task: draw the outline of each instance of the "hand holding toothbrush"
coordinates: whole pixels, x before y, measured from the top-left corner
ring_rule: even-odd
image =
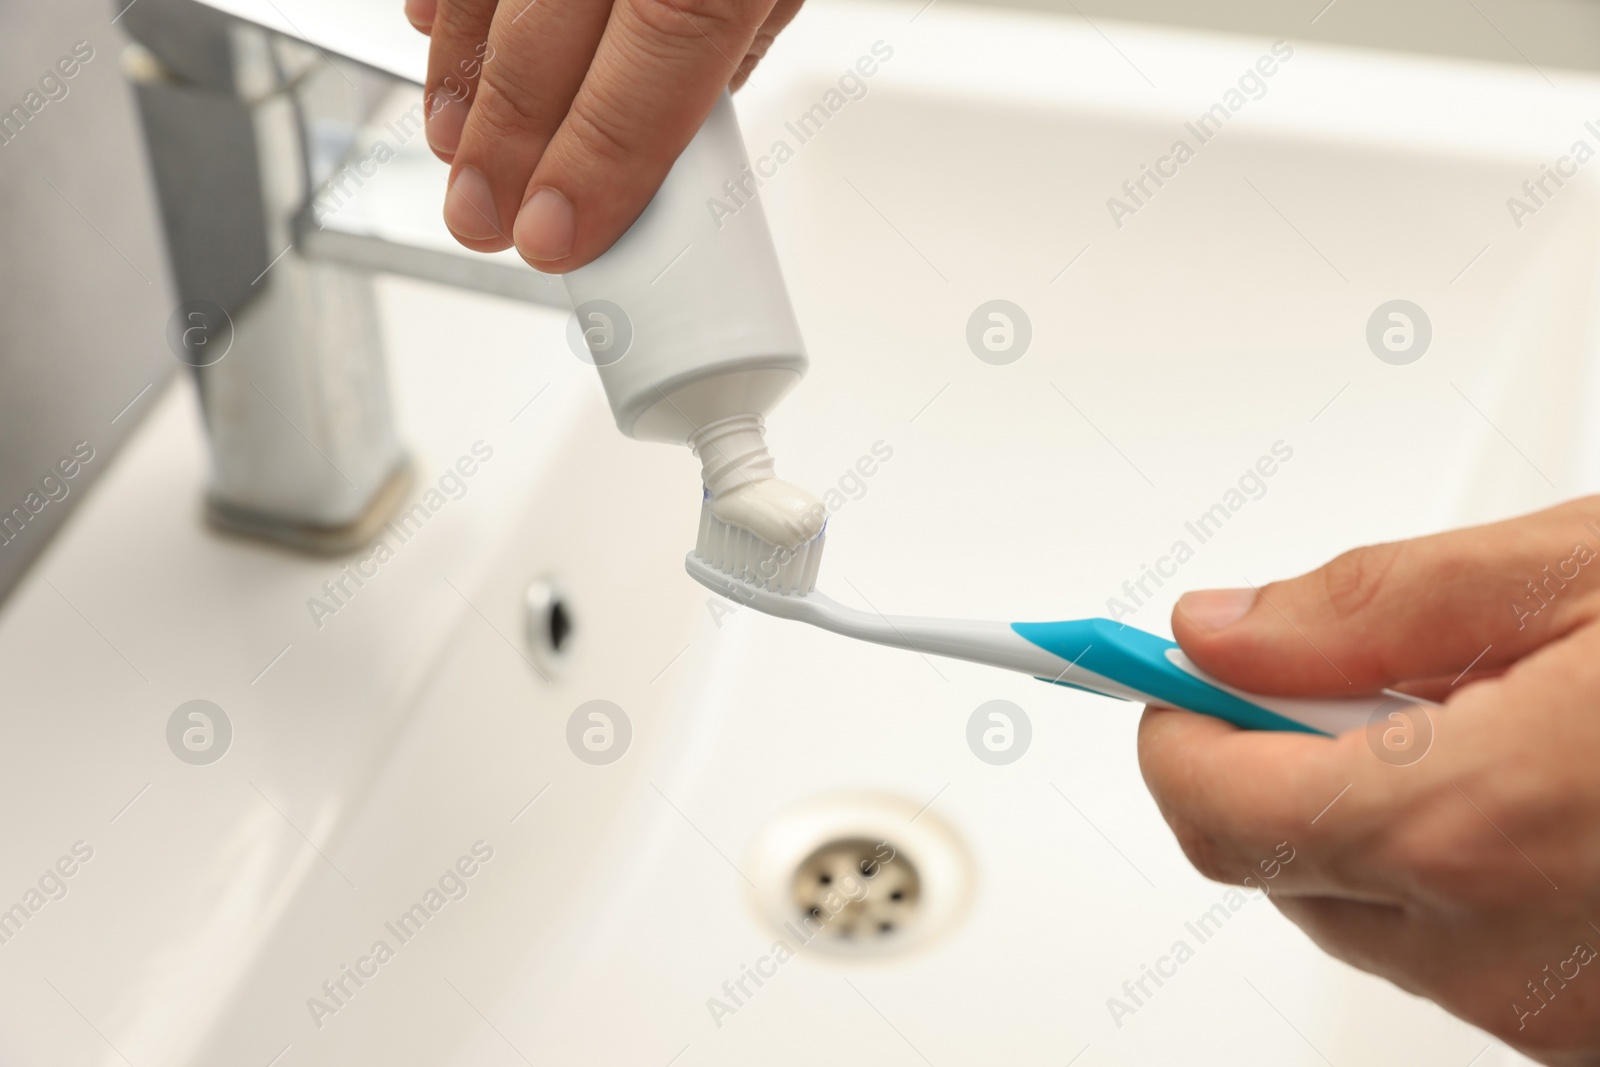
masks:
[[[560,274],[584,266],[608,249],[640,215],[723,91],[743,84],[777,35],[797,13],[803,0],[406,0],[405,13],[415,27],[432,38],[427,85],[427,138],[436,155],[452,164],[444,221],[462,244],[477,251],[497,251],[515,245],[522,257],[539,270]]]
[[[1330,954],[1422,995],[1546,1064],[1600,1064],[1600,496],[1515,520],[1353,552],[1304,577],[1254,590],[1204,592],[1183,597],[1173,614],[1173,629],[1182,648],[1200,668],[1228,684],[1256,692],[1322,697],[1393,686],[1446,702],[1444,708],[1410,710],[1391,727],[1345,734],[1334,741],[1289,733],[1245,732],[1213,717],[1151,707],[1140,725],[1140,759],[1148,785],[1188,857],[1209,878],[1241,884],[1285,841],[1296,850],[1273,883],[1272,901]]]

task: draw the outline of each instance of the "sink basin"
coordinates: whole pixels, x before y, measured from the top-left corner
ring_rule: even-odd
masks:
[[[1323,956],[1263,899],[1234,896],[1190,870],[1142,786],[1134,753],[1138,708],[1002,673],[844,642],[724,605],[682,573],[699,503],[691,458],[616,434],[592,370],[566,348],[564,314],[391,278],[380,285],[399,416],[414,457],[421,514],[384,536],[388,552],[314,561],[214,534],[200,520],[204,441],[188,382],[174,385],[0,615],[0,662],[9,692],[0,797],[12,815],[0,893],[29,912],[0,945],[0,1061],[90,1064],[589,1064],[1044,1063],[1505,1064],[1520,1058],[1442,1011]],[[1589,133],[1600,84],[1574,75],[1295,46],[1202,143],[1192,124],[1274,50],[1270,42],[958,7],[813,1],[738,103],[814,368],[770,423],[783,475],[827,494],[833,514],[821,586],[842,601],[885,611],[1024,620],[1123,613],[1159,632],[1180,590],[1281,578],[1356,544],[1522,513],[1596,484],[1595,317],[1600,195],[1585,169],[1517,223],[1505,202]],[[927,896],[949,902],[937,931],[777,959],[772,834],[818,804],[834,804],[834,826],[904,843]],[[1011,763],[980,758],[968,723],[991,700],[1021,708],[1032,738]],[[525,590],[534,579],[556,583],[575,628],[556,657],[529,643]],[[25,894],[81,841],[90,857],[32,910]],[[212,701],[229,725],[180,718],[191,700]],[[1172,173],[1132,197],[1146,164]]]

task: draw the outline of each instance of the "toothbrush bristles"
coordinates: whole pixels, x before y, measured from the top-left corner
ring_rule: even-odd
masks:
[[[773,544],[742,528],[725,523],[714,515],[708,500],[703,503],[695,555],[710,567],[739,581],[786,596],[805,596],[815,589],[826,534],[825,530],[795,550]]]

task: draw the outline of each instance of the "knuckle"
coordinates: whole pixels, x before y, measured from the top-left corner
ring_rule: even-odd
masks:
[[[1420,898],[1433,901],[1461,902],[1482,887],[1481,843],[1476,835],[1455,834],[1436,838],[1426,846],[1414,851],[1399,869],[1405,872],[1414,893]]]
[[[606,161],[621,161],[630,158],[635,152],[636,137],[621,120],[607,111],[604,106],[585,96],[581,96],[573,104],[566,121],[567,128],[582,150],[590,156]]]
[[[1400,542],[1363,547],[1344,553],[1328,563],[1321,571],[1326,599],[1338,619],[1345,620],[1362,612],[1376,599],[1385,578],[1405,548]]]
[[[472,115],[473,120],[484,123],[490,133],[500,135],[522,135],[533,129],[543,133],[547,121],[535,105],[533,96],[526,87],[509,75],[503,66],[485,68],[479,86],[478,97],[474,104]]]
[[[1215,836],[1191,822],[1181,820],[1173,824],[1174,834],[1182,851],[1191,864],[1201,875],[1210,880],[1220,882],[1231,881],[1234,874],[1223,849]]]
[[[759,21],[757,14],[760,5],[749,0],[633,0],[631,8],[645,30],[657,38],[672,39],[682,38],[698,42],[708,39],[715,42],[731,33],[743,33]]]
[[[1379,859],[1400,874],[1407,889],[1416,899],[1446,908],[1495,907],[1514,903],[1543,881],[1524,856],[1519,856],[1494,827],[1497,823],[1515,836],[1520,828],[1515,812],[1484,799],[1486,815],[1474,808],[1451,786],[1424,800],[1419,816],[1404,821],[1382,841]]]

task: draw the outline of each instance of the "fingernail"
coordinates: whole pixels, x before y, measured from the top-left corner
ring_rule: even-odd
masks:
[[[515,221],[513,233],[514,242],[520,254],[533,263],[554,263],[570,257],[575,239],[576,221],[572,206],[560,192],[552,188],[542,186],[522,207]]]
[[[471,240],[487,240],[500,234],[497,212],[489,185],[484,176],[473,167],[468,166],[461,169],[449,186],[444,204],[443,215],[447,227],[457,236]]]
[[[1222,629],[1236,622],[1248,614],[1256,601],[1257,595],[1253,588],[1239,589],[1205,590],[1186,593],[1178,600],[1177,608],[1191,620],[1204,627],[1211,629]]]
[[[453,156],[458,148],[465,122],[470,109],[465,99],[437,92],[430,99],[425,129],[427,141],[432,149],[443,156]]]
[[[415,28],[423,32],[429,32],[436,14],[437,0],[405,0],[405,12],[408,19]]]

